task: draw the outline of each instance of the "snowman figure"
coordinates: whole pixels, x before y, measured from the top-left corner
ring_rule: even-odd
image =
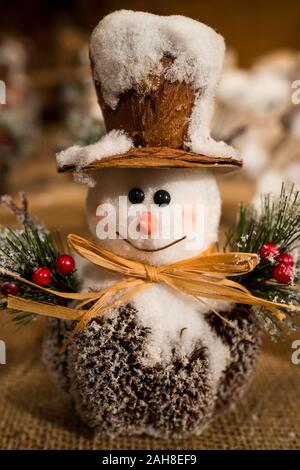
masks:
[[[141,12],[119,11],[104,17],[92,35],[90,51],[95,87],[105,120],[107,134],[97,143],[84,147],[74,146],[58,154],[59,171],[71,170],[90,184],[87,201],[87,219],[92,234],[97,243],[114,254],[152,266],[160,266],[186,259],[207,251],[217,243],[221,201],[214,173],[242,166],[231,147],[212,139],[209,132],[215,88],[220,77],[224,53],[224,40],[210,28],[193,20],[180,16],[161,17]],[[245,388],[253,371],[260,344],[260,331],[247,308],[210,299],[196,299],[158,282],[91,320],[85,329],[72,340],[62,353],[61,346],[73,328],[72,322],[50,319],[44,342],[44,359],[56,381],[72,401],[78,413],[87,424],[98,432],[108,436],[146,434],[160,438],[181,438],[200,433],[222,408],[237,399]],[[82,291],[103,290],[121,280],[123,276],[86,265],[82,267]]]

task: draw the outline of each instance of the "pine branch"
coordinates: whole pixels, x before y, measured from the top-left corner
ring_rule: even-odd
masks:
[[[43,227],[34,223],[28,211],[28,204],[24,193],[20,194],[21,200],[21,206],[17,207],[9,196],[2,198],[1,203],[8,207],[22,223],[23,227],[19,229],[4,227],[0,227],[0,287],[6,282],[12,282],[17,285],[19,291],[18,295],[23,298],[45,303],[66,304],[64,300],[53,295],[14,279],[8,272],[12,272],[27,280],[31,280],[33,272],[38,267],[48,268],[51,272],[52,279],[49,288],[57,291],[72,292],[78,292],[78,282],[75,270],[67,275],[61,274],[56,268],[56,260],[60,254],[64,254],[62,241],[58,234],[52,235]],[[15,322],[20,325],[25,325],[35,318],[36,314],[17,312],[9,310],[9,312]],[[0,310],[7,310],[7,300],[4,293],[2,297],[0,292]]]
[[[265,244],[271,242],[276,244],[281,252],[293,252],[296,256],[300,243],[300,193],[293,188],[288,193],[283,184],[279,198],[275,198],[268,194],[262,196],[260,211],[255,210],[253,206],[247,207],[241,205],[236,223],[232,229],[227,233],[226,251],[245,252],[260,254],[261,247]],[[273,279],[273,272],[276,261],[271,259],[260,259],[259,263],[253,271],[234,280],[246,287],[253,295],[283,304],[300,306],[300,291],[296,285],[299,278],[300,260],[296,262],[294,285],[280,284]],[[260,322],[270,334],[279,337],[285,332],[296,331],[298,327],[295,322],[299,319],[299,315],[291,310],[286,310],[286,319],[281,322],[277,321],[274,315],[267,308],[254,308]]]

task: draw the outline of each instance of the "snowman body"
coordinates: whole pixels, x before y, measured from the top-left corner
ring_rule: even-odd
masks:
[[[216,413],[239,396],[247,384],[255,364],[260,342],[260,332],[248,310],[234,305],[206,299],[194,299],[159,282],[134,295],[130,300],[111,309],[91,321],[86,329],[72,341],[64,352],[60,352],[61,345],[73,328],[72,322],[50,319],[44,342],[44,359],[56,381],[73,402],[79,414],[88,425],[103,434],[113,436],[124,434],[147,434],[161,438],[182,438],[202,431]],[[188,258],[204,251],[217,240],[220,214],[220,197],[214,176],[207,170],[196,172],[192,170],[120,170],[103,170],[96,176],[95,187],[89,191],[87,207],[88,221],[92,234],[103,247],[126,258],[158,266]],[[83,282],[82,290],[100,290],[120,280],[118,276],[84,265],[81,270]],[[182,233],[179,235],[173,215],[181,221]],[[215,312],[225,315],[235,327],[224,322]],[[102,227],[106,227],[110,237],[99,237]],[[128,203],[125,218],[121,210],[124,199]]]

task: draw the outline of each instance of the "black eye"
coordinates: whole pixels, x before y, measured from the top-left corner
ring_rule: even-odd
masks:
[[[133,204],[138,204],[143,202],[145,197],[145,195],[143,191],[139,188],[134,188],[129,191],[128,196],[129,201]]]
[[[155,192],[153,199],[154,199],[154,203],[160,206],[168,205],[170,203],[171,199],[170,193],[167,191],[162,189]]]

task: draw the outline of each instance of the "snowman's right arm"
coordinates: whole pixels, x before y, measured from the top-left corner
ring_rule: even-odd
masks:
[[[43,353],[42,358],[50,373],[54,381],[61,390],[68,394],[70,386],[70,381],[68,371],[68,348],[62,351],[62,345],[72,330],[72,322],[68,322],[64,320],[50,318],[52,319],[48,319],[43,342]]]

